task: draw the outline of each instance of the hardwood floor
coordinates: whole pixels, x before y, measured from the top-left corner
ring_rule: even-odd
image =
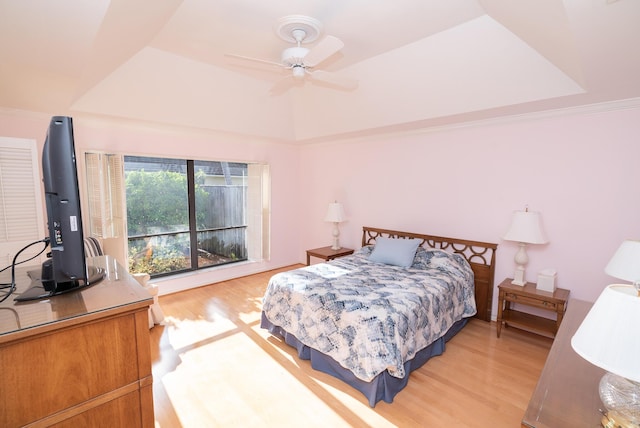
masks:
[[[434,358],[412,373],[408,386],[396,396],[392,405],[381,401],[372,410],[362,394],[330,376],[312,369],[308,361],[299,360],[292,348],[276,339],[259,327],[262,296],[269,278],[276,272],[294,267],[267,272],[161,297],[160,303],[167,317],[164,326],[155,326],[151,331],[154,386],[154,402],[157,428],[192,427],[278,427],[295,426],[318,427],[413,427],[518,427],[545,361],[552,340],[512,329],[503,329],[500,340],[496,338],[496,324],[474,319],[448,343],[444,355]]]

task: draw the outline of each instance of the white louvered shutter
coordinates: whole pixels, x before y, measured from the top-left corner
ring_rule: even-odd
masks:
[[[19,250],[28,244],[46,237],[43,204],[42,188],[39,169],[37,145],[35,140],[0,137],[0,262],[1,268],[7,266]],[[30,248],[21,255],[18,261],[28,259],[42,249],[41,244]],[[28,264],[41,263],[39,259]]]

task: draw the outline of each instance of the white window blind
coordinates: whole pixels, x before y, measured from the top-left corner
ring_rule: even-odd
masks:
[[[45,237],[44,218],[37,149],[36,141],[32,140],[0,137],[0,263],[3,267],[9,264],[17,252],[26,245]],[[22,254],[21,260],[27,259],[41,250],[42,246],[34,246]]]
[[[113,238],[125,236],[125,217],[126,213],[125,204],[124,161],[122,155],[86,152],[85,157],[85,162],[87,177],[87,188],[89,216],[90,235],[100,238]]]
[[[247,210],[248,215],[247,224],[249,259],[254,261],[265,260],[269,260],[270,256],[270,167],[266,164],[248,164]]]

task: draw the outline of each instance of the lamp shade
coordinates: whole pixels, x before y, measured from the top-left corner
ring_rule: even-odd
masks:
[[[512,216],[511,224],[507,232],[503,237],[504,240],[532,244],[543,244],[547,242],[542,230],[540,215],[538,212],[526,211],[515,211]]]
[[[632,282],[640,282],[640,241],[636,240],[625,240],[620,246],[606,267],[605,272],[609,275],[614,277]]]
[[[571,344],[576,353],[589,362],[607,371],[636,382],[640,382],[640,299],[634,287],[630,285],[613,284],[606,287],[593,306],[572,338]]]
[[[329,204],[326,215],[324,221],[338,223],[345,221],[346,219],[345,213],[342,204],[337,202]]]

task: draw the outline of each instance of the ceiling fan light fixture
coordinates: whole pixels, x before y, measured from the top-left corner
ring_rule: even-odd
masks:
[[[292,73],[294,78],[299,79],[303,79],[305,75],[305,70],[303,66],[301,65],[296,65],[292,67]]]
[[[346,90],[354,90],[357,86],[357,82],[353,79],[318,69],[319,65],[338,52],[344,47],[344,43],[337,37],[330,35],[325,36],[311,47],[307,48],[301,45],[314,42],[318,39],[322,31],[322,26],[320,22],[313,18],[301,15],[290,15],[280,19],[274,27],[274,31],[281,39],[295,45],[284,49],[279,63],[274,61],[236,55],[228,55],[237,58],[277,66],[288,71],[288,75],[280,79],[270,90],[271,95],[279,95],[291,87],[299,86],[307,80],[313,83],[320,83],[335,89]]]
[[[301,47],[295,46],[297,47],[291,47],[284,50],[282,54],[281,59],[283,63],[289,66],[301,65],[305,56],[306,56],[309,51],[308,48]]]

